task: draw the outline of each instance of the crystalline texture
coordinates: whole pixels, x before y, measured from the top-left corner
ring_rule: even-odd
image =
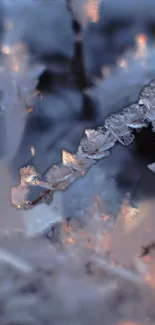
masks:
[[[120,113],[112,115],[106,119],[104,126],[99,128],[96,130],[85,130],[85,137],[81,140],[76,154],[71,154],[65,151],[62,154],[62,163],[58,166],[54,166],[47,172],[46,177],[48,184],[46,184],[45,188],[51,188],[52,191],[57,190],[64,189],[79,177],[87,172],[88,168],[98,160],[104,158],[111,153],[107,150],[114,146],[118,140],[123,145],[130,145],[134,139],[134,135],[132,133],[132,129],[138,130],[143,127],[146,127],[151,120],[153,128],[155,132],[154,109],[155,82],[154,81],[142,91],[140,97],[138,104],[133,104],[126,108]],[[25,185],[30,184],[34,186],[38,184],[38,174],[32,169],[24,171],[21,178],[21,183]],[[46,199],[48,196],[45,192]],[[42,186],[44,185],[42,181]]]

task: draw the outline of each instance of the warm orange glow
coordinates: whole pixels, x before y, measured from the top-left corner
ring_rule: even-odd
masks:
[[[155,280],[154,276],[153,276],[150,274],[148,274],[145,279],[146,279],[146,283],[147,281],[148,283],[151,287],[152,288],[154,289],[155,287]]]
[[[144,34],[139,34],[136,36],[136,40],[138,44],[142,45],[146,45],[147,40],[147,36]]]
[[[71,163],[72,164],[73,164],[77,165],[77,161],[75,155],[73,155],[70,153],[64,150],[62,152],[62,161],[64,165],[67,165]]]
[[[11,52],[11,48],[8,46],[6,45],[2,47],[2,52],[5,54],[10,54]]]
[[[127,321],[124,322],[118,325],[138,325],[138,324],[133,322]]]
[[[94,249],[94,247],[91,241],[91,240],[88,239],[87,242],[87,248],[90,249]]]
[[[123,222],[123,227],[126,232],[130,232],[131,231],[137,226],[141,219],[140,220],[139,214],[139,210],[130,206],[128,198],[123,202],[119,216],[119,220],[122,220]]]
[[[89,0],[86,6],[86,13],[87,17],[91,18],[91,21],[95,23],[99,20],[99,0]]]
[[[63,224],[63,229],[66,234],[68,234],[72,232],[72,226],[70,225],[66,225],[65,221]]]
[[[85,231],[81,231],[81,236],[85,241],[87,238],[87,233]]]
[[[124,59],[120,59],[118,63],[118,65],[122,68],[126,69],[128,66],[127,61]]]
[[[27,108],[28,113],[32,113],[33,112],[33,108],[31,107],[29,108]]]
[[[111,237],[109,233],[107,234],[103,237],[102,244],[102,246],[105,251],[108,251],[110,248]]]
[[[74,241],[72,237],[68,237],[66,241],[67,243],[72,245],[73,243],[74,245]]]
[[[16,72],[19,71],[19,66],[16,62],[13,66],[13,70]]]
[[[138,34],[136,37],[137,50],[136,53],[136,58],[144,57],[145,55],[146,50],[147,46],[147,36],[144,34]]]
[[[109,219],[109,215],[105,215],[102,217],[103,221],[107,221]]]
[[[151,257],[147,255],[148,256],[144,256],[143,259],[144,262],[149,263],[151,262]]]

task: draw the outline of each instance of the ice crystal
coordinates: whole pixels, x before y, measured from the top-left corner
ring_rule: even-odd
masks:
[[[150,85],[145,87],[145,88],[141,93],[139,101],[137,104],[133,104],[126,108],[120,113],[114,114],[107,118],[103,127],[100,127],[96,130],[85,130],[85,137],[81,140],[76,154],[70,154],[64,150],[62,153],[62,164],[50,168],[46,175],[47,182],[40,182],[40,186],[53,190],[51,191],[64,189],[79,177],[85,174],[91,165],[92,165],[98,160],[108,156],[110,153],[109,149],[113,147],[117,141],[124,145],[130,145],[134,139],[132,129],[139,131],[138,130],[144,127],[147,127],[149,122],[155,123],[152,118],[150,121],[150,114],[154,114],[154,104],[150,102],[149,111],[149,116],[148,113],[148,105],[145,104],[145,99],[149,97],[154,98],[154,80]],[[26,169],[22,170],[22,183],[28,183],[32,185],[39,185],[36,171],[29,166],[27,170]]]
[[[24,185],[36,185],[34,186],[38,185],[38,179],[39,175],[35,170],[33,167],[29,166],[27,167],[21,168],[20,172],[21,178],[21,184]]]
[[[154,174],[155,172],[155,163],[152,163],[148,165],[148,167]]]

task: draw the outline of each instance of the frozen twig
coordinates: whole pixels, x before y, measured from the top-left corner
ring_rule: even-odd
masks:
[[[144,127],[147,127],[149,123],[151,123],[154,131],[155,119],[154,99],[155,91],[155,81],[152,81],[149,86],[145,87],[141,93],[138,104],[133,104],[126,108],[120,113],[114,114],[107,118],[103,127],[100,127],[96,130],[85,130],[85,136],[81,141],[76,154],[70,154],[63,150],[62,159],[62,163],[49,169],[45,176],[45,188],[51,188],[50,193],[45,192],[39,200],[43,200],[47,198],[48,195],[57,190],[62,190],[66,188],[74,181],[81,176],[84,176],[90,167],[97,162],[96,161],[104,157],[107,157],[110,153],[110,149],[118,142],[126,146],[131,144],[135,138],[131,130],[139,130]],[[18,187],[19,192],[24,183],[27,187],[34,186],[38,185],[39,179],[37,173],[30,165],[28,167],[21,169],[21,183]],[[18,203],[12,201],[13,204],[22,208],[30,208],[34,206],[33,202],[21,201],[19,199]]]

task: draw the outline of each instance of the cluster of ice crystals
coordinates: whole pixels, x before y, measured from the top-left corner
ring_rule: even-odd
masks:
[[[154,95],[155,93],[155,82],[153,81],[150,85],[146,86],[141,93],[138,103],[125,108],[122,112],[112,115],[106,119],[104,126],[99,128],[96,130],[85,130],[85,137],[81,140],[76,154],[69,153],[64,150],[62,153],[62,163],[58,166],[53,166],[46,174],[47,183],[45,187],[54,190],[59,190],[64,189],[79,177],[85,175],[89,167],[98,160],[108,156],[110,153],[109,149],[113,147],[117,141],[124,145],[130,145],[134,139],[134,136],[131,130],[135,130],[139,131],[142,127],[147,127],[150,121],[154,132],[155,120]],[[23,179],[28,183],[32,185],[37,185],[36,180],[36,175],[32,169],[32,175],[26,174]],[[44,187],[43,182],[42,185]]]

